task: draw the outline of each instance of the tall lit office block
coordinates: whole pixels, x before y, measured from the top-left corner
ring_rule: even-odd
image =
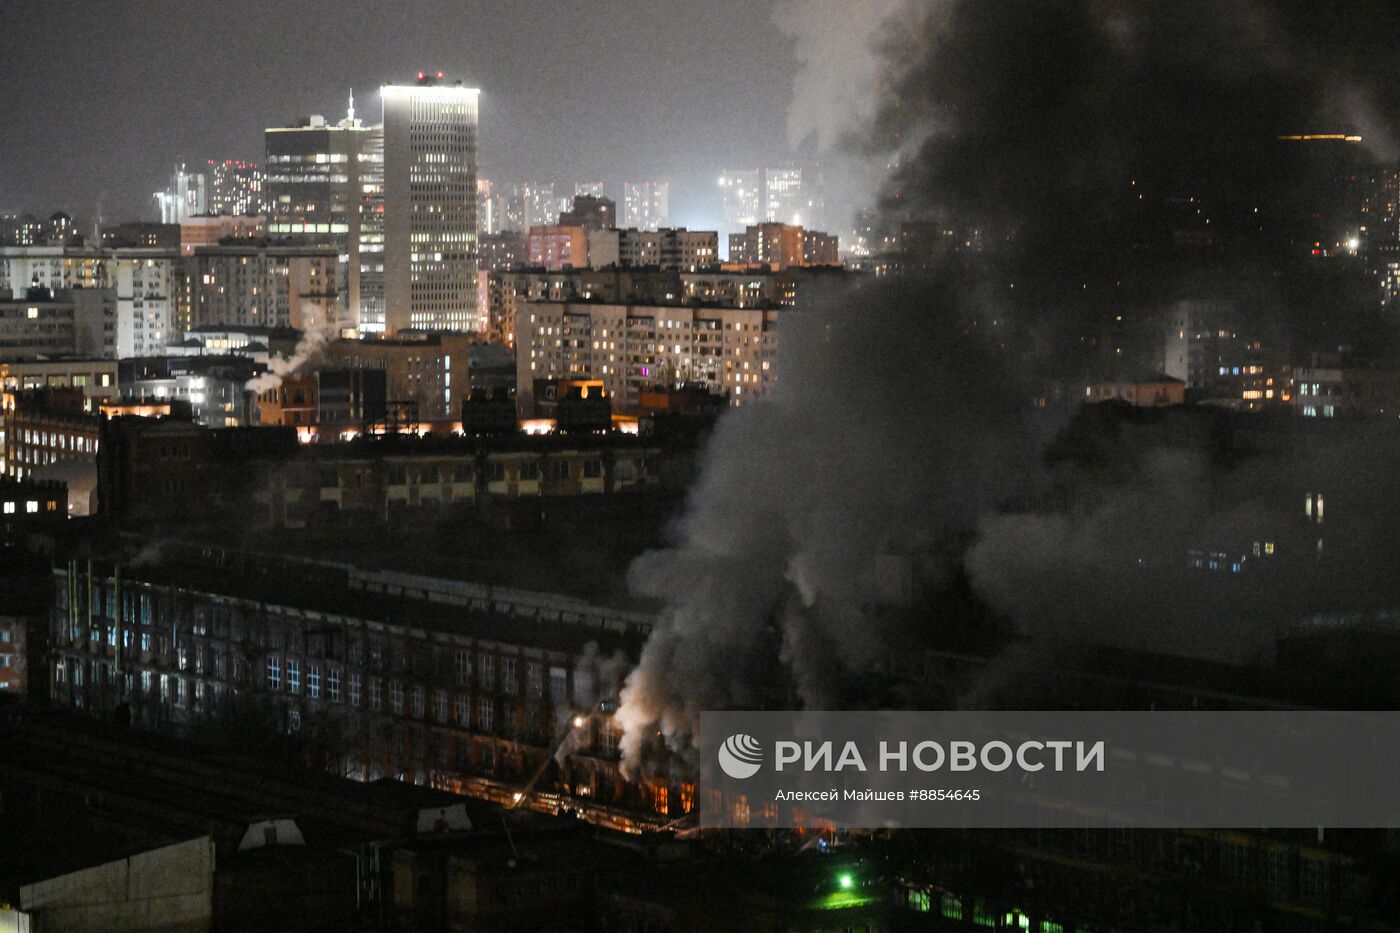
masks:
[[[719,178],[725,223],[729,229],[742,228],[759,222],[763,206],[762,191],[762,174],[760,170],[738,170],[726,169]]]
[[[769,168],[764,172],[763,218],[765,222],[800,226],[811,223],[806,210],[807,202],[802,170],[798,168]]]
[[[416,84],[382,86],[384,158],[384,231],[385,329],[390,334],[407,329],[442,331],[474,331],[482,328],[477,300],[477,164],[478,90],[442,83],[441,77],[420,73]]]
[[[190,217],[207,213],[208,209],[207,194],[207,182],[205,174],[188,171],[182,162],[172,175],[169,186],[166,190],[153,194],[158,207],[161,222],[169,224],[181,223]]]
[[[656,230],[669,224],[669,183],[659,182],[624,183],[623,225],[641,230]]]
[[[331,126],[320,116],[307,117],[295,126],[268,129],[265,134],[267,167],[268,233],[275,240],[285,240],[299,246],[330,246],[338,249],[340,272],[337,285],[340,296],[341,323],[356,325],[364,332],[381,332],[384,328],[383,244],[383,149],[381,128],[368,127],[355,117],[353,99],[345,119]]]
[[[240,160],[208,160],[207,206],[209,213],[237,216],[259,215],[265,213],[264,198],[265,176],[262,164]]]

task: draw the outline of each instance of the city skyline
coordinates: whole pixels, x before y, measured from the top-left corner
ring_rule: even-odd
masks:
[[[266,9],[243,1],[199,11],[199,30],[187,21],[197,15],[142,1],[87,11],[89,28],[64,40],[73,53],[69,82],[42,81],[44,39],[62,31],[66,5],[24,2],[0,9],[0,21],[17,49],[0,68],[12,92],[0,106],[0,118],[25,130],[0,143],[0,210],[67,211],[87,228],[100,207],[105,222],[151,216],[150,196],[182,161],[198,171],[210,159],[261,160],[262,131],[315,113],[337,121],[352,88],[362,115],[379,112],[378,88],[424,69],[443,70],[482,90],[480,176],[501,182],[553,179],[568,189],[578,180],[602,180],[620,202],[623,182],[656,179],[671,182],[671,222],[695,228],[719,228],[720,206],[714,179],[727,162],[782,165],[802,156],[787,143],[787,114],[798,63],[767,2],[758,7],[734,1],[670,11],[623,0],[532,16],[518,5],[414,3],[385,42],[359,42],[358,30],[381,28],[373,3],[309,3],[278,13],[279,33],[325,35],[323,50],[266,42]],[[573,38],[545,60],[531,59],[533,33],[519,23],[542,21]],[[119,48],[125,54],[99,104],[88,91]],[[47,138],[63,159],[36,158],[52,149],[25,145],[28,138]],[[163,75],[180,75],[170,95],[151,95]],[[591,49],[610,48],[606,69],[594,68]],[[699,29],[714,41],[681,42],[682,31]],[[493,41],[464,45],[457,36],[491,34]]]
[[[1390,749],[1400,737],[1400,489],[1400,74],[1391,67],[1400,3],[1374,0],[1333,7],[1268,0],[1040,0],[787,0],[549,5],[540,0],[126,0],[0,0],[11,53],[0,73],[0,495],[0,930],[338,930],[1011,931],[1400,931]]]

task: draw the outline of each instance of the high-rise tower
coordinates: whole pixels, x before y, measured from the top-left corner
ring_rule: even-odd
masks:
[[[306,117],[295,126],[266,129],[266,192],[268,204],[268,231],[271,237],[301,245],[334,246],[340,253],[340,272],[337,283],[344,322],[371,333],[384,330],[383,241],[383,137],[379,127],[366,127],[355,117],[352,95],[346,118],[333,126],[319,116]]]
[[[479,90],[442,82],[442,74],[419,73],[416,83],[381,87],[383,109],[385,330],[390,334],[409,328],[440,331],[472,331],[482,329],[477,301],[477,139]]]

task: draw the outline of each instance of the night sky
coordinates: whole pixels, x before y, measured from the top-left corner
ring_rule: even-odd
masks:
[[[620,202],[623,179],[664,178],[672,181],[672,222],[712,228],[720,223],[716,176],[723,167],[754,167],[791,158],[785,117],[797,66],[793,41],[774,24],[770,0],[591,0],[579,4],[532,0],[295,0],[117,0],[0,0],[0,87],[0,210],[65,210],[87,225],[100,199],[105,220],[153,217],[152,197],[177,162],[224,158],[262,159],[262,130],[312,112],[342,118],[348,89],[355,88],[358,115],[377,123],[379,84],[408,79],[421,67],[443,71],[483,90],[480,175],[499,181],[554,180],[569,195],[575,180],[602,180]]]

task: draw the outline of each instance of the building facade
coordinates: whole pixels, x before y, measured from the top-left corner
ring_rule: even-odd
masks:
[[[622,221],[623,226],[640,230],[656,230],[668,225],[670,220],[669,211],[669,183],[664,181],[624,182],[624,207]]]
[[[589,231],[589,254],[591,267],[600,269],[612,266],[635,267],[656,267],[668,271],[691,272],[719,265],[717,232],[667,228],[643,230],[633,228]]]
[[[166,345],[178,339],[177,324],[189,318],[189,311],[181,305],[188,293],[179,249],[140,248],[114,250],[112,256],[112,276],[117,306],[116,354],[119,358],[163,353]]]
[[[725,169],[720,176],[719,183],[722,210],[726,225],[731,230],[759,223],[763,218],[763,197],[762,174],[760,169],[746,170]]]
[[[231,239],[236,240],[259,239],[267,235],[267,222],[264,216],[230,215],[197,215],[186,218],[179,226],[179,245],[185,254],[191,253],[197,246],[218,244]]]
[[[135,403],[179,401],[188,404],[192,417],[197,423],[210,427],[234,427],[252,423],[253,398],[246,386],[265,367],[246,356],[201,356],[167,356],[130,358],[119,361],[119,381],[122,400]]]
[[[590,230],[582,225],[531,226],[528,236],[528,265],[555,271],[573,268],[585,268],[589,266]]]
[[[100,248],[81,246],[44,246],[0,247],[0,298],[23,293],[31,287],[59,290],[66,289],[98,289],[111,287],[110,255]]]
[[[638,409],[640,392],[652,386],[700,384],[713,394],[727,395],[736,406],[770,391],[777,384],[778,310],[678,306],[553,302],[536,302],[516,308],[515,323],[518,397],[522,412],[533,409],[532,388],[535,380],[578,378],[599,379],[625,412]]]
[[[104,248],[135,247],[176,249],[180,246],[181,236],[181,227],[176,224],[165,224],[150,222],[126,222],[102,227],[100,237],[101,244]]]
[[[561,226],[581,225],[590,230],[605,229],[617,226],[617,214],[615,202],[599,194],[580,193],[575,194],[570,211],[560,214],[558,222]]]
[[[457,417],[471,385],[470,359],[472,346],[478,339],[475,335],[444,333],[404,334],[397,338],[350,340],[335,340],[325,346],[318,367],[326,369],[377,369],[385,371],[387,399],[389,403],[411,403],[420,421],[435,421]]]
[[[652,803],[644,782],[624,782],[618,768],[618,730],[609,714],[618,686],[589,660],[593,653],[635,652],[651,618],[563,597],[382,572],[366,573],[313,563],[284,572],[290,588],[275,596],[243,578],[174,565],[140,568],[70,563],[55,570],[48,663],[54,704],[103,717],[125,703],[136,727],[193,733],[237,716],[283,734],[333,736],[328,747],[336,772],[366,780],[392,778],[505,801],[548,761],[562,726],[573,730],[573,751],[537,790],[591,801],[595,805]],[[661,814],[681,816],[694,807],[694,787],[676,784]],[[383,611],[393,603],[413,610],[410,615]]]
[[[769,168],[764,171],[763,220],[797,226],[807,225],[810,221],[806,209],[807,205],[801,168]]]
[[[17,361],[62,355],[108,358],[115,358],[117,343],[117,299],[115,290],[84,288],[53,290],[43,287],[27,289],[11,300],[0,299],[0,360]]]
[[[747,264],[762,265],[778,269],[784,269],[803,266],[806,262],[808,236],[802,227],[779,223],[765,223],[748,226],[742,234],[731,234],[729,238],[729,261],[734,264]]]
[[[337,323],[338,254],[333,247],[270,246],[259,242],[250,244],[197,247],[186,260],[193,294],[189,322],[181,331],[213,325],[310,328],[319,328]]]
[[[50,388],[75,388],[81,390],[84,398],[82,408],[89,412],[96,411],[102,403],[116,399],[118,392],[117,375],[118,365],[116,360],[91,358],[79,359],[67,359],[5,362],[0,363],[0,385],[7,393]]]
[[[181,162],[172,174],[167,188],[153,195],[161,223],[180,224],[190,217],[208,213],[208,180],[205,173],[189,171],[185,164]]]
[[[5,475],[17,480],[32,479],[36,473],[57,464],[71,461],[94,466],[99,446],[100,413],[87,411],[83,391],[75,388],[6,392],[3,398],[4,431],[3,442],[3,470]]]
[[[839,236],[815,230],[805,230],[804,235],[804,264],[810,266],[822,265],[827,266],[841,266]]]

